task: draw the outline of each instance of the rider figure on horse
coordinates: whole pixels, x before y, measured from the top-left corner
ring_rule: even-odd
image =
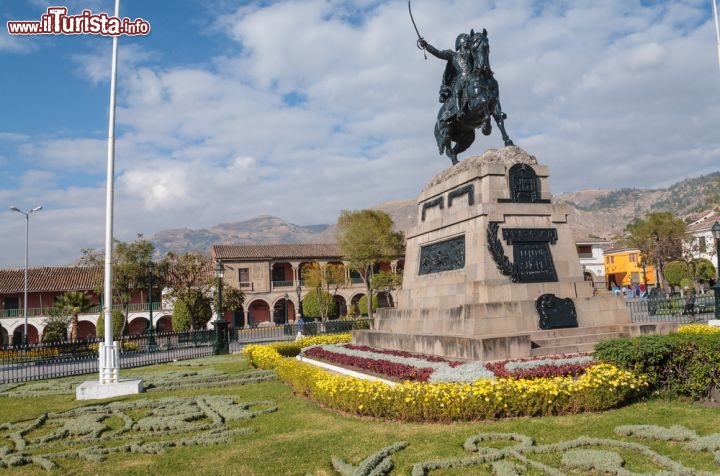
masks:
[[[446,116],[442,119],[446,121],[454,117],[460,119],[464,114],[464,110],[467,103],[467,88],[470,76],[473,69],[473,59],[470,47],[470,36],[462,32],[456,39],[455,46],[455,51],[449,50],[439,50],[423,39],[419,39],[420,46],[433,55],[448,62],[443,77],[439,99],[442,104],[453,98],[453,108],[446,108]]]
[[[467,149],[475,139],[475,129],[479,127],[484,135],[489,135],[491,131],[490,117],[495,119],[506,146],[514,145],[504,129],[504,120],[506,116],[502,111],[499,100],[499,88],[489,64],[489,46],[486,29],[477,34],[473,29],[470,34],[462,33],[456,37],[455,50],[439,50],[420,37],[417,45],[436,57],[447,61],[440,90],[440,100],[443,104],[440,109],[435,127],[435,134],[440,154],[446,153],[454,164],[458,163],[457,155]]]

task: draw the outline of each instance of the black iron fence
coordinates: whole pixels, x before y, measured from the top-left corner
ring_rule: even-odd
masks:
[[[369,321],[365,319],[357,320],[320,322],[243,329],[232,328],[224,331],[228,334],[219,340],[215,330],[203,330],[182,332],[156,333],[126,336],[117,340],[120,347],[120,368],[131,368],[207,356],[217,353],[217,342],[221,341],[228,342],[228,352],[238,352],[245,344],[296,339],[299,332],[303,335],[311,335],[347,332],[352,329],[369,327]],[[98,373],[99,357],[98,350],[101,339],[91,339],[82,341],[35,344],[4,348],[0,348],[0,384],[13,383],[94,373]]]
[[[674,322],[681,323],[704,322],[714,318],[715,306],[715,300],[712,294],[697,296],[679,296],[667,297],[663,296],[631,299],[626,300],[633,322]]]

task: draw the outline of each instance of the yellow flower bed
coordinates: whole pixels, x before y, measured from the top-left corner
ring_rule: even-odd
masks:
[[[244,351],[255,365],[262,368],[276,368],[278,375],[298,392],[314,399],[331,408],[359,415],[413,421],[444,421],[489,419],[506,417],[569,414],[614,408],[642,395],[648,386],[646,378],[607,364],[599,364],[590,368],[580,378],[562,377],[529,380],[519,379],[479,380],[473,383],[431,383],[407,382],[392,386],[379,382],[332,374],[312,365],[282,357],[269,345]]]
[[[716,326],[712,326],[704,324],[686,324],[678,327],[677,332],[683,334],[713,334],[720,333],[720,327]]]
[[[295,341],[284,342],[280,342],[269,344],[254,344],[248,345],[243,348],[242,352],[252,364],[261,369],[268,369],[275,368],[284,357],[293,357],[299,354],[302,348],[315,345],[321,345],[343,343],[351,342],[351,334],[347,333],[336,334],[304,337]]]

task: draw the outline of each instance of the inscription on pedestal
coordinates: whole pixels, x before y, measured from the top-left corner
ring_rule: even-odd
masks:
[[[422,246],[420,252],[418,275],[424,275],[464,268],[465,264],[465,235],[435,243]]]
[[[540,317],[539,322],[539,327],[544,330],[558,328],[578,327],[576,308],[571,298],[559,298],[553,294],[543,294],[536,300],[536,308]]]
[[[503,229],[503,236],[507,244],[513,246],[513,256],[514,272],[517,282],[527,283],[542,282],[557,282],[558,280],[549,245],[557,241],[557,229]]]
[[[550,203],[550,200],[545,199],[541,199],[541,182],[534,170],[530,165],[522,163],[518,163],[509,168],[508,174],[508,178],[510,194],[510,199],[499,199],[500,202],[527,203]]]

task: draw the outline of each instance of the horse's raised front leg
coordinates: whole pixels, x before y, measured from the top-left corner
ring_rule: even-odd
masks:
[[[505,146],[512,146],[514,145],[513,141],[509,137],[504,126],[504,119],[506,119],[506,114],[502,112],[500,102],[496,100],[492,115],[501,133]]]

